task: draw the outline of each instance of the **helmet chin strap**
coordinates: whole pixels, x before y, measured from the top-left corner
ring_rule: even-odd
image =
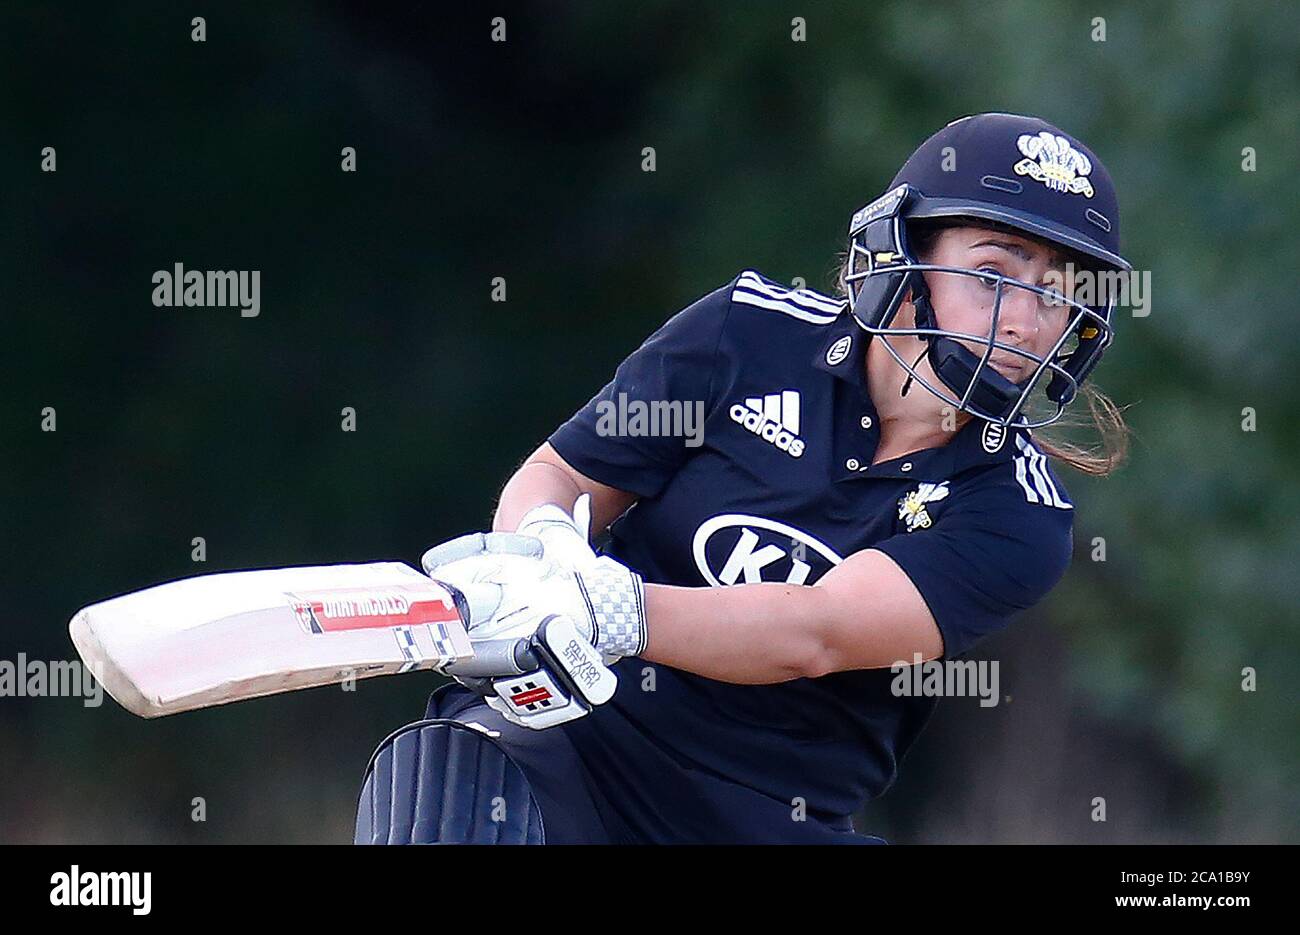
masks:
[[[921,361],[927,354],[929,350],[928,346],[921,351],[921,352],[915,360],[901,389],[900,394],[900,398],[906,397],[915,376],[915,370]]]
[[[922,277],[918,277],[919,284],[913,286],[912,294],[908,296],[912,300],[913,313],[912,324],[919,324],[922,315],[932,322],[933,312],[929,302],[928,290]],[[906,379],[900,391],[900,398],[905,398],[915,378],[915,370],[923,358],[930,352],[930,339],[927,335],[920,338],[923,347],[922,351],[913,362]],[[924,304],[924,310],[917,308],[918,303]]]

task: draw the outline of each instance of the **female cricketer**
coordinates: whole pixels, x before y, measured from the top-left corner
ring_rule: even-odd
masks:
[[[1038,118],[992,112],[958,120],[933,135],[907,160],[884,194],[853,215],[836,295],[787,288],[750,269],[682,310],[623,361],[609,384],[533,453],[504,486],[491,531],[430,549],[424,569],[460,591],[479,655],[431,698],[425,718],[389,736],[370,761],[358,810],[358,842],[699,843],[879,843],[852,828],[851,814],[889,787],[936,701],[899,688],[910,666],[958,659],[1052,590],[1071,562],[1073,506],[1052,461],[1104,475],[1123,457],[1125,425],[1112,403],[1085,382],[1111,341],[1115,304],[1104,284],[1132,270],[1119,251],[1119,208],[1108,171],[1082,142]],[[1082,448],[1036,435],[1081,394],[1102,437],[1100,448]],[[645,412],[699,411],[703,430],[694,438],[610,414],[635,404]],[[599,556],[588,543],[590,528],[609,536]]]

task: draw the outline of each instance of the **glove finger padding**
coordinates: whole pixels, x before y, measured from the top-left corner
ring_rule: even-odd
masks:
[[[488,554],[521,556],[541,559],[543,552],[542,542],[532,536],[509,532],[491,532],[466,534],[433,547],[426,551],[422,557],[421,566],[428,575],[441,566],[464,559]]]
[[[510,554],[481,554],[467,557],[431,568],[430,578],[464,592],[469,604],[467,626],[472,639],[492,639],[527,636],[533,632],[545,615],[565,608],[551,599],[558,587],[563,595],[563,581],[567,580],[572,588],[572,577],[548,562],[526,556]]]

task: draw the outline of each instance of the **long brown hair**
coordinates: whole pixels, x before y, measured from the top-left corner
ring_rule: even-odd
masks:
[[[1080,386],[1074,406],[1049,428],[1035,429],[1033,435],[1035,444],[1044,454],[1087,475],[1107,476],[1117,470],[1127,457],[1132,432],[1123,415],[1123,410],[1101,390],[1088,381]],[[931,224],[909,229],[915,253],[919,257],[927,257],[939,232],[945,227],[972,223],[964,219],[945,223]],[[842,253],[837,259],[834,283],[837,297],[849,301],[852,296],[845,278],[849,272],[849,253]],[[1074,440],[1080,429],[1086,429],[1092,440],[1084,441]],[[1080,400],[1086,404],[1086,415],[1080,412]],[[981,222],[977,227],[994,226]],[[1010,231],[1024,237],[1020,231]],[[1076,265],[1082,265],[1075,257]]]

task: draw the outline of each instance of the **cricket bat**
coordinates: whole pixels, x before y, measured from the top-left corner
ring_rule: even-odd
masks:
[[[85,607],[70,620],[69,631],[80,656],[114,699],[137,716],[151,718],[240,700],[381,675],[436,668],[475,657],[462,617],[450,590],[403,563],[383,562],[269,569],[200,575],[144,589]]]

